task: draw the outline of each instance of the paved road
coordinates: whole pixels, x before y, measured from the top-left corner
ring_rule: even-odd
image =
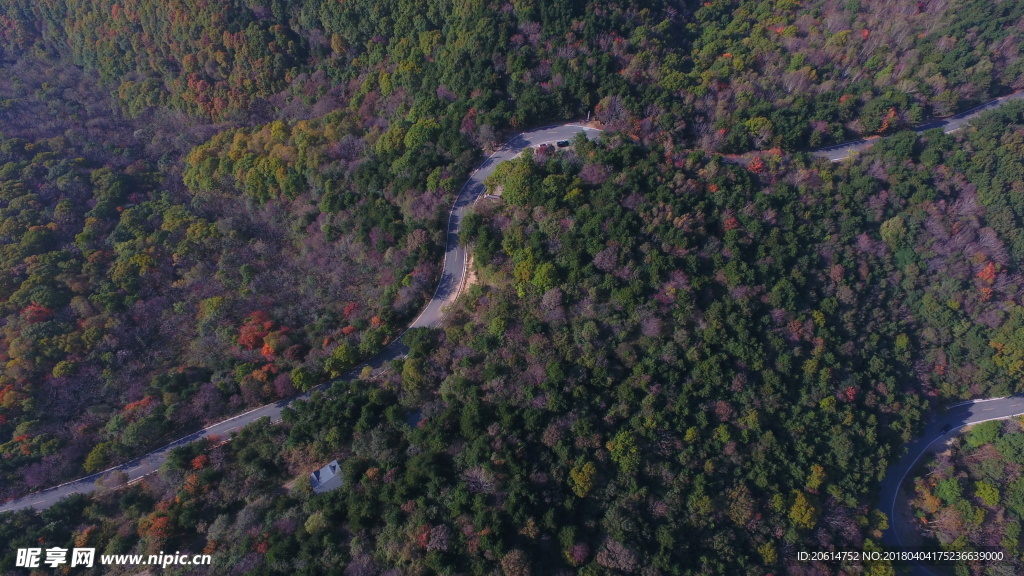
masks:
[[[920,133],[937,128],[943,129],[945,133],[952,133],[966,126],[970,121],[986,111],[995,109],[1011,101],[1024,99],[1024,90],[991,101],[982,105],[947,118],[937,119],[917,127],[914,131]],[[854,154],[870,148],[879,137],[875,136],[822,148],[815,151],[811,155],[827,158],[833,162],[838,162],[847,158]]]
[[[1018,395],[998,399],[980,400],[956,405],[934,415],[921,436],[909,444],[905,456],[888,468],[881,486],[879,507],[890,518],[890,528],[883,533],[883,540],[886,545],[898,547],[915,540],[908,537],[913,527],[899,521],[902,516],[895,513],[899,501],[906,501],[914,496],[903,484],[918,461],[935,444],[948,439],[960,432],[963,427],[985,421],[1010,418],[1024,413],[1024,396]],[[933,576],[932,572],[920,564],[912,567],[912,574],[923,576]]]
[[[449,217],[442,275],[435,293],[423,311],[410,327],[430,327],[439,325],[444,313],[445,306],[455,300],[462,288],[466,274],[467,253],[458,241],[459,226],[468,209],[484,191],[484,181],[501,162],[513,158],[527,147],[570,139],[581,131],[594,140],[600,134],[599,130],[570,124],[540,128],[516,136],[485,160],[460,190]],[[271,422],[280,420],[283,408],[292,402],[308,399],[314,391],[326,389],[330,383],[318,386],[302,395],[260,407],[209,426],[130,462],[43,491],[10,501],[0,506],[0,512],[29,508],[42,509],[48,508],[62,498],[75,493],[88,493],[98,489],[96,481],[105,475],[121,472],[130,483],[159,469],[165,461],[170,450],[202,438],[228,439],[231,433],[261,418],[270,418]],[[380,368],[392,360],[404,356],[407,350],[399,338],[371,359],[343,375],[340,379],[347,380],[357,377],[363,367]]]
[[[524,148],[571,139],[575,134],[582,131],[592,138],[596,138],[600,130],[574,125],[563,125],[538,129],[518,135],[486,159],[463,186],[452,208],[447,228],[446,249],[442,276],[434,296],[417,319],[412,323],[411,327],[423,327],[436,326],[443,315],[443,308],[455,299],[460,291],[466,275],[467,254],[464,248],[459,245],[458,238],[461,221],[468,209],[484,193],[484,182],[493,172],[497,165],[518,155]]]
[[[438,326],[443,316],[445,307],[457,297],[465,280],[467,255],[458,242],[459,226],[468,209],[483,193],[485,180],[498,164],[514,157],[527,147],[571,138],[579,131],[594,139],[600,131],[575,125],[542,128],[524,133],[514,138],[493,154],[474,172],[458,194],[449,217],[442,275],[435,293],[423,311],[410,327]],[[954,434],[962,427],[972,423],[1024,414],[1024,397],[1015,396],[1001,399],[981,400],[952,407],[935,417],[927,426],[923,435],[909,445],[907,455],[890,467],[881,486],[881,508],[889,515],[892,526],[884,534],[883,540],[890,545],[900,546],[909,527],[899,525],[894,514],[897,498],[908,498],[899,488],[914,465],[931,445]],[[280,420],[282,408],[295,401],[307,399],[316,390],[326,388],[325,384],[297,397],[261,407],[215,424],[173,442],[140,458],[102,472],[8,502],[0,507],[0,512],[28,508],[45,509],[69,494],[91,492],[97,489],[96,481],[105,474],[117,471],[125,473],[129,481],[134,481],[160,468],[170,450],[198,439],[212,436],[227,439],[233,431],[261,418],[268,417],[273,421]],[[1022,92],[999,99],[967,112],[920,127],[918,131],[944,126],[948,133],[957,130],[984,111],[998,107],[1008,101],[1024,98]],[[344,375],[342,379],[353,379],[365,365],[377,368],[405,354],[405,346],[398,340],[373,358]],[[855,151],[870,146],[870,141],[858,141],[818,152],[838,161]],[[915,574],[930,575],[924,567],[914,566]],[[941,432],[948,425],[949,431]]]

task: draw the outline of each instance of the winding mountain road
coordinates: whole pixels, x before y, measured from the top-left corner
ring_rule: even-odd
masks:
[[[446,249],[441,279],[434,295],[418,318],[411,324],[410,328],[438,326],[443,314],[443,308],[454,300],[458,296],[466,275],[467,255],[464,247],[459,244],[458,238],[461,221],[470,206],[481,196],[485,189],[484,182],[499,164],[515,157],[528,147],[570,139],[581,131],[593,140],[600,134],[600,130],[572,124],[541,128],[520,134],[512,139],[488,157],[472,174],[461,190],[452,208],[447,228]]]
[[[438,326],[446,308],[459,295],[466,278],[467,254],[458,241],[460,224],[468,209],[483,193],[485,180],[501,162],[512,159],[527,147],[569,139],[581,132],[594,139],[600,130],[571,124],[536,129],[516,136],[486,159],[471,175],[458,194],[449,216],[442,273],[435,294],[409,328]],[[890,528],[883,532],[883,541],[890,547],[903,547],[912,528],[901,522],[896,512],[897,500],[911,496],[903,488],[904,482],[918,461],[935,443],[948,439],[968,425],[990,420],[1003,419],[1024,414],[1024,395],[1002,398],[972,401],[949,407],[933,416],[921,436],[908,445],[906,455],[889,467],[880,487],[880,508],[890,517]],[[131,483],[159,469],[172,449],[202,438],[228,438],[232,432],[261,418],[279,421],[283,408],[295,401],[308,399],[314,391],[327,388],[328,382],[296,397],[260,407],[206,427],[139,458],[116,467],[5,503],[0,508],[0,512],[29,508],[46,509],[65,496],[77,493],[88,493],[98,489],[97,480],[112,472],[123,472]],[[985,111],[997,108],[1008,102],[1024,98],[1023,91],[1008,95],[951,117],[932,121],[915,129],[918,133],[940,127],[947,133],[957,131]],[[817,150],[812,154],[837,162],[870,147],[878,137],[854,141]],[[342,376],[342,380],[355,378],[364,366],[377,368],[405,354],[406,349],[399,338],[371,359]],[[914,575],[933,576],[925,566],[913,565]]]
[[[891,525],[883,534],[883,542],[890,547],[900,548],[917,539],[910,536],[913,527],[904,522],[905,515],[895,513],[900,500],[907,501],[914,495],[903,484],[920,459],[936,444],[950,439],[968,425],[993,420],[1005,419],[1024,414],[1024,394],[1008,397],[967,402],[952,406],[934,415],[920,437],[907,445],[907,452],[901,459],[889,466],[880,487],[880,509],[888,515]],[[921,576],[935,576],[924,566],[915,563],[912,567],[912,573]]]
[[[528,147],[571,139],[581,131],[593,140],[600,134],[600,130],[572,124],[539,128],[517,135],[488,157],[461,188],[450,213],[446,233],[446,245],[442,273],[435,294],[409,328],[438,326],[443,318],[446,306],[455,300],[461,291],[466,277],[467,253],[458,240],[460,224],[468,209],[485,190],[484,182],[500,162],[512,159]],[[208,426],[127,463],[29,495],[9,501],[0,506],[0,512],[34,508],[38,510],[48,508],[64,497],[78,493],[89,493],[99,489],[97,481],[110,474],[123,473],[122,478],[131,483],[158,470],[172,449],[203,438],[228,439],[231,433],[261,418],[269,418],[272,422],[279,421],[284,408],[297,400],[308,400],[314,391],[326,389],[332,383],[325,383],[295,397],[257,408]],[[340,379],[347,380],[357,377],[365,366],[379,368],[392,360],[404,356],[407,350],[399,338],[372,358],[343,375]]]
[[[932,129],[941,128],[947,134],[960,130],[984,112],[998,108],[1007,103],[1015,100],[1024,99],[1024,91],[1019,91],[993,100],[974,108],[946,118],[936,119],[914,128],[914,132],[921,133]],[[815,150],[812,155],[828,159],[833,162],[838,162],[869,148],[882,138],[875,136],[860,139]]]

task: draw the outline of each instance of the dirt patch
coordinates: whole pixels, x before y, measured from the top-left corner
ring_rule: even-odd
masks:
[[[474,285],[479,284],[479,279],[475,269],[473,257],[471,254],[467,254],[466,275],[463,289],[467,289]]]
[[[282,486],[286,491],[290,493],[296,490],[303,492],[309,492],[311,489],[309,475],[308,473],[300,473],[300,474]]]

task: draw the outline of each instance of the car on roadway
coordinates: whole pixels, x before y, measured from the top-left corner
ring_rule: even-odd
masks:
[[[562,148],[567,147],[571,144],[569,140],[561,140],[556,143],[559,148]]]

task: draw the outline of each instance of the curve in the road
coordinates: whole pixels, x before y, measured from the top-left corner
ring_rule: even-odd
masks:
[[[458,238],[461,222],[468,209],[484,192],[484,182],[499,164],[515,157],[528,147],[570,139],[577,133],[582,132],[594,139],[601,130],[572,124],[540,128],[517,135],[488,157],[471,175],[460,191],[451,210],[447,227],[446,247],[442,276],[435,293],[420,315],[409,328],[437,326],[443,314],[443,309],[458,296],[466,275],[467,255],[464,247],[459,244]]]
[[[575,124],[541,127],[517,135],[489,156],[470,176],[459,192],[450,212],[446,230],[446,244],[441,276],[434,294],[421,313],[408,328],[438,326],[442,320],[446,306],[455,300],[462,289],[466,275],[467,253],[458,240],[461,222],[470,207],[485,190],[484,182],[501,162],[514,158],[526,148],[570,139],[581,132],[593,139],[600,135],[600,130]],[[280,420],[283,409],[292,402],[309,399],[313,392],[325,389],[330,383],[316,387],[300,395],[254,409],[208,426],[127,463],[35,493],[9,501],[0,506],[0,513],[28,508],[45,509],[64,497],[77,493],[88,493],[98,489],[97,481],[108,474],[121,472],[129,483],[156,471],[166,460],[169,452],[175,448],[203,438],[228,438],[231,432],[266,416],[272,421]],[[342,380],[355,378],[366,365],[376,369],[405,354],[406,349],[399,338],[372,358],[343,375]]]
[[[500,163],[515,157],[526,147],[568,139],[581,131],[593,138],[600,132],[595,129],[569,124],[541,128],[518,135],[488,157],[461,188],[450,213],[446,231],[446,246],[441,277],[434,295],[409,328],[437,326],[443,316],[444,310],[460,293],[466,276],[467,253],[457,240],[462,218],[484,190],[484,181]],[[916,463],[932,444],[970,424],[1024,414],[1024,397],[1009,397],[974,401],[953,406],[927,426],[923,435],[909,444],[906,455],[889,468],[881,485],[880,502],[889,514],[891,526],[882,534],[885,544],[902,547],[900,532],[906,530],[894,513],[902,484]],[[278,420],[284,407],[295,401],[308,399],[313,392],[327,386],[321,385],[297,397],[261,407],[209,426],[128,463],[30,495],[10,501],[0,506],[0,512],[29,508],[44,509],[67,495],[97,490],[96,481],[110,472],[124,472],[130,482],[158,470],[172,449],[201,438],[226,437],[233,431],[263,417]],[[917,132],[940,128],[949,133],[960,129],[984,112],[1024,97],[1022,91],[993,100],[983,105],[948,118],[936,120],[915,128]],[[817,150],[813,154],[837,162],[871,146],[877,138],[850,142]],[[343,379],[353,378],[363,366],[379,367],[404,354],[404,346],[397,340],[370,360],[344,375]],[[919,574],[931,574],[919,564],[914,571]]]
[[[927,425],[923,434],[907,446],[906,454],[887,469],[885,478],[881,483],[880,502],[883,512],[887,513],[890,521],[889,528],[883,532],[883,542],[891,547],[902,548],[905,542],[904,537],[911,528],[901,522],[903,515],[897,515],[896,510],[899,499],[907,497],[902,492],[903,484],[920,459],[938,442],[947,440],[967,426],[993,420],[1001,420],[1024,414],[1024,396],[1018,395],[1000,398],[970,401],[951,406],[937,416]],[[914,575],[931,576],[932,572],[922,565],[918,564],[913,566]]]

